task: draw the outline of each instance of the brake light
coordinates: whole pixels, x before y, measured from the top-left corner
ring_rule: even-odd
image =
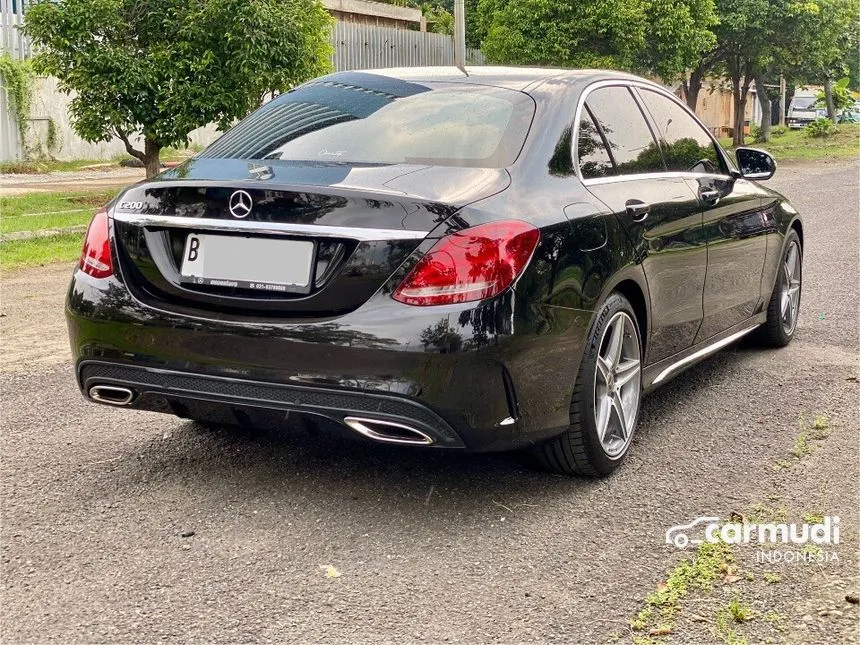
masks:
[[[105,207],[96,212],[91,221],[88,228],[79,265],[82,271],[96,278],[106,278],[113,274],[110,245],[108,212]]]
[[[481,225],[451,234],[439,240],[409,273],[394,293],[393,298],[402,303],[420,306],[448,304],[479,300],[492,297],[507,289],[522,272],[532,255],[540,238],[540,232],[533,225],[517,220],[505,220]]]

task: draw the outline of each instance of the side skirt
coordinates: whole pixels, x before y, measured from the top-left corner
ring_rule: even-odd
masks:
[[[738,340],[753,331],[766,321],[766,312],[762,312],[690,348],[643,369],[643,390],[648,392],[664,384],[688,368]]]

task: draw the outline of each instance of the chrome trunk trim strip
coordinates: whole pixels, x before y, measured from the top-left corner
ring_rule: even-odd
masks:
[[[176,228],[228,232],[244,232],[265,235],[286,235],[325,238],[344,238],[362,241],[384,241],[391,240],[424,239],[430,231],[367,228],[272,222],[256,222],[252,221],[139,214],[122,211],[113,211],[112,216],[116,221],[145,227],[162,228]]]

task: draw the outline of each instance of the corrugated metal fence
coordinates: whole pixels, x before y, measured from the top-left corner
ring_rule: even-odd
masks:
[[[0,51],[10,54],[13,59],[21,60],[30,56],[29,42],[19,31],[18,26],[23,22],[24,0],[0,0]],[[0,74],[0,161],[19,159],[23,154],[17,123],[10,106],[10,97],[6,89],[2,76]]]
[[[453,38],[447,35],[337,21],[335,25],[332,38],[335,51],[331,60],[336,71],[397,67],[430,66],[454,65]],[[467,50],[467,63],[474,65],[483,65],[485,60],[480,50]]]
[[[18,27],[23,21],[23,15],[27,4],[26,0],[0,0],[0,47],[14,58],[20,60],[30,56],[29,42],[20,32]]]

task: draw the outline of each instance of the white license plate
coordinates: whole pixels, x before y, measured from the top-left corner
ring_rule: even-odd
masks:
[[[206,285],[275,291],[288,291],[305,290],[309,287],[314,251],[314,242],[303,241],[202,234],[191,233],[187,237],[180,271],[183,282]]]

